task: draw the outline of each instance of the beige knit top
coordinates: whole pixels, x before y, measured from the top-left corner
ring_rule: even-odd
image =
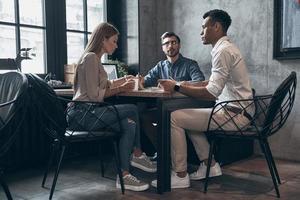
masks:
[[[74,95],[73,100],[86,101],[92,101],[101,102],[104,100],[104,96],[106,89],[110,87],[112,83],[108,79],[107,74],[102,66],[100,58],[93,52],[89,52],[84,55],[78,65],[77,70],[75,75],[77,80],[74,84]]]

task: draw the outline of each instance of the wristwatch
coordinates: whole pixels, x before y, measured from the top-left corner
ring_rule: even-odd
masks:
[[[174,87],[174,91],[179,92],[180,88],[180,83],[177,82]]]

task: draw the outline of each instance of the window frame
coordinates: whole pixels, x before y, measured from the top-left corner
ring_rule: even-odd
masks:
[[[16,49],[15,55],[17,56],[18,52],[21,47],[21,34],[20,29],[24,27],[25,28],[32,28],[39,29],[45,31],[44,40],[45,50],[44,54],[44,58],[45,68],[44,67],[45,74],[37,74],[43,78],[49,73],[53,73],[56,74],[56,78],[63,81],[64,75],[64,65],[67,64],[68,59],[67,54],[67,32],[84,33],[84,46],[86,46],[88,39],[88,35],[92,33],[88,31],[87,16],[87,0],[83,0],[84,18],[84,31],[79,31],[75,30],[67,29],[66,24],[66,4],[65,0],[42,0],[44,22],[44,26],[32,25],[24,24],[20,23],[20,13],[19,0],[14,0],[15,9],[14,13],[15,17],[15,22],[8,22],[0,21],[0,25],[6,25],[11,26],[15,28],[15,32],[16,39],[15,43]],[[104,10],[104,20],[108,19],[107,18],[107,5],[106,0],[104,0],[103,4]]]
[[[66,16],[66,0],[44,0],[44,11],[43,15],[45,23],[45,38],[44,42],[46,43],[44,52],[46,61],[45,64],[45,74],[37,74],[43,78],[49,73],[55,74],[58,80],[64,80],[64,65],[68,63],[67,54],[67,39]],[[122,60],[127,63],[127,41],[128,37],[127,28],[128,17],[123,15],[126,13],[126,0],[104,0],[104,21],[111,23],[116,26],[121,33],[119,37],[118,48],[113,55],[108,56],[103,60],[111,59],[115,59]],[[17,49],[16,50],[20,49],[20,32],[17,32],[19,38],[15,44]],[[3,22],[1,24],[8,25],[6,24],[12,25],[15,23]],[[24,27],[32,27],[36,28],[35,25],[24,25]],[[19,14],[19,8],[17,7],[15,13]],[[87,42],[87,38],[85,39],[85,46]],[[19,0],[12,0],[18,3]],[[124,22],[124,16],[126,19]],[[88,25],[86,22],[86,26]]]
[[[21,0],[14,0],[14,5],[15,9],[14,10],[15,22],[9,22],[1,21],[0,19],[0,25],[11,26],[9,27],[14,27],[15,31],[15,39],[16,37],[15,44],[15,48],[16,46],[15,52],[15,56],[13,59],[17,57],[21,48],[21,28],[31,28],[33,29],[45,31],[45,34],[46,34],[46,25],[45,9],[43,12],[43,16],[44,26],[35,25],[27,24],[20,23],[20,8],[19,1]],[[44,58],[44,64],[45,62],[46,66],[44,66],[44,70],[46,73],[47,69],[47,56],[45,53]],[[46,51],[47,49],[47,43],[45,43],[45,35],[44,36],[44,45]],[[47,0],[42,0],[42,7],[45,8],[45,1]]]
[[[283,5],[284,7],[283,0],[274,0],[274,8],[273,33],[274,37],[273,38],[273,58],[278,60],[293,59],[300,59],[300,47],[285,48],[283,46],[282,48],[283,30],[283,14],[284,12]]]
[[[66,24],[66,43],[67,41],[67,34],[70,33],[79,33],[84,35],[84,47],[86,46],[88,41],[88,36],[93,32],[88,30],[88,0],[82,0],[83,2],[83,22],[84,26],[83,29],[85,30],[68,29]],[[103,21],[107,21],[107,4],[106,0],[100,0],[98,1],[103,1],[103,9],[104,7],[103,14]],[[68,46],[66,50],[67,52],[67,62],[68,62]],[[72,63],[65,63],[68,64],[72,64]],[[67,24],[67,19],[66,22]]]

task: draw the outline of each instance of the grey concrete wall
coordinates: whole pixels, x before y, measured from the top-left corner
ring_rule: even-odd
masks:
[[[172,30],[173,17],[166,12],[165,12],[164,8],[168,9],[173,5],[172,1],[148,0],[139,0],[139,20],[140,28],[139,26],[140,34],[139,32],[140,42],[140,68],[142,74],[146,74],[148,70],[157,64],[157,62],[164,58],[164,55],[161,49],[160,37],[164,32]]]
[[[144,75],[146,74],[148,69],[155,65],[156,62],[158,58],[157,43],[157,16],[156,1],[143,0],[139,0],[139,38],[140,48],[139,46],[140,52],[140,57],[139,61],[140,65],[140,73]]]
[[[162,57],[161,51],[159,45],[159,37],[164,31],[169,30],[173,31],[179,34],[182,40],[182,47],[181,52],[186,56],[196,59],[208,78],[210,74],[210,56],[211,46],[203,46],[199,35],[201,30],[202,16],[206,11],[216,8],[226,10],[232,17],[232,25],[229,29],[228,34],[231,39],[235,42],[240,49],[247,63],[253,87],[256,89],[258,94],[268,93],[273,91],[278,85],[291,71],[295,71],[300,75],[300,60],[295,60],[277,61],[272,58],[273,46],[273,0],[212,0],[140,0],[140,64],[142,69],[146,71]],[[295,104],[291,114],[285,126],[280,131],[270,138],[271,148],[275,157],[300,161],[300,154],[298,153],[300,144],[300,134],[298,133],[300,129],[300,120],[299,85],[297,93]],[[260,153],[259,149],[256,145],[256,153]]]

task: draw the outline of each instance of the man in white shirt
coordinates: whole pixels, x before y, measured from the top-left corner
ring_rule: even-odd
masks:
[[[161,80],[160,83],[165,90],[172,92],[176,91],[195,98],[210,100],[216,100],[217,102],[231,100],[252,98],[252,93],[250,81],[245,63],[238,48],[231,42],[227,36],[227,31],[231,23],[231,19],[227,12],[218,9],[209,11],[203,15],[203,19],[201,37],[203,44],[211,44],[213,48],[211,52],[212,58],[212,64],[211,75],[209,79],[196,85],[192,85],[186,82],[178,82],[171,80]],[[171,113],[171,153],[172,163],[171,188],[185,188],[190,186],[190,180],[199,180],[205,178],[209,148],[209,144],[206,137],[203,132],[207,130],[207,127],[212,108],[200,108],[198,109],[184,109],[175,111]],[[199,159],[203,161],[196,172],[189,175],[187,172],[187,148],[186,144],[185,131],[186,131],[193,144]],[[234,111],[240,110],[239,105],[229,105],[235,108],[232,114],[236,114],[235,122],[241,125],[249,123],[251,116],[255,109],[251,107],[247,110],[247,115]],[[217,162],[213,160],[210,171],[210,177],[222,175],[221,168]],[[218,119],[218,123],[226,122],[228,117],[219,113]],[[235,125],[228,122],[225,128],[230,129],[234,129]],[[155,179],[151,184],[155,187],[157,183]]]

